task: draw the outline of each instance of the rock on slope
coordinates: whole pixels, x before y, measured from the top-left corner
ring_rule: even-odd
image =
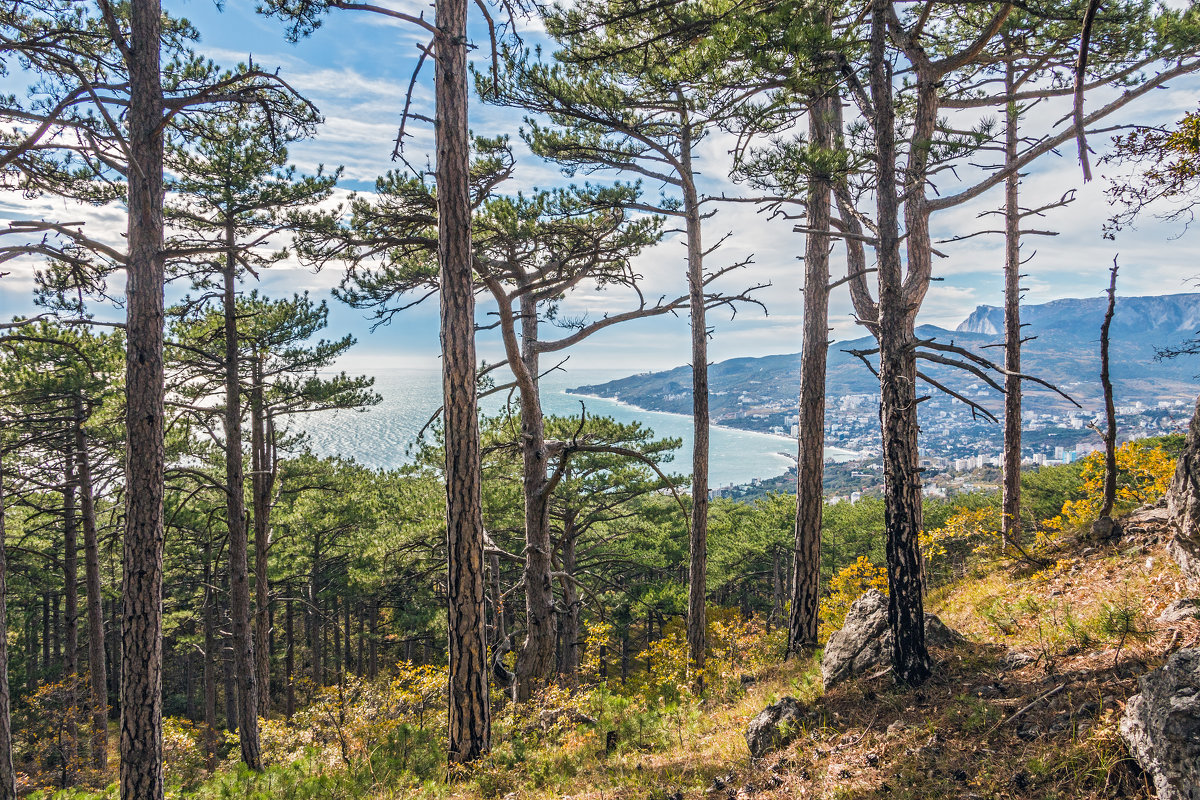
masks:
[[[1153,780],[1159,800],[1200,800],[1200,649],[1195,648],[1179,651],[1171,656],[1163,666],[1144,675],[1139,680],[1140,693],[1129,699],[1120,724],[1120,732],[1137,761]]]
[[[849,678],[889,663],[892,646],[892,637],[887,620],[888,597],[872,588],[853,604],[842,628],[830,637],[823,655],[821,669],[826,690]],[[947,647],[964,640],[961,636],[946,626],[936,615],[926,613],[925,617],[926,645],[932,647]]]
[[[1184,449],[1178,460],[1175,473],[1166,498],[1169,515],[1175,531],[1167,549],[1191,582],[1200,586],[1200,400],[1198,400],[1190,425]]]

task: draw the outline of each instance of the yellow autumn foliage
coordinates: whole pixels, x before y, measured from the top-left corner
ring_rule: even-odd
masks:
[[[855,562],[848,565],[832,577],[829,583],[828,592],[821,600],[819,609],[820,623],[819,635],[822,641],[826,640],[831,633],[841,628],[853,603],[867,591],[872,588],[887,593],[887,569],[875,565],[864,556],[860,556]]]
[[[1169,486],[1175,467],[1174,460],[1163,448],[1138,441],[1131,441],[1116,448],[1116,460],[1118,469],[1114,516],[1162,498]],[[1097,519],[1103,504],[1104,453],[1096,452],[1086,457],[1083,462],[1082,478],[1084,497],[1065,502],[1059,516],[1047,521],[1046,526],[1055,530],[1084,527]]]
[[[921,532],[919,540],[925,562],[927,576],[935,581],[961,577],[969,564],[983,557],[999,553],[1003,546],[1003,539],[1001,535],[1000,510],[995,507],[976,509],[960,509],[950,516],[943,527]]]

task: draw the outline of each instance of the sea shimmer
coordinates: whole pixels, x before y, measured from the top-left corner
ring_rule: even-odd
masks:
[[[435,371],[400,369],[374,371],[375,389],[384,401],[362,413],[344,412],[322,414],[296,421],[293,427],[309,433],[312,450],[321,456],[336,455],[352,458],[370,468],[393,468],[408,463],[419,432],[441,404],[440,374]],[[648,411],[615,400],[567,394],[567,388],[600,383],[622,376],[611,371],[577,369],[554,371],[542,378],[543,410],[548,415],[578,415],[584,405],[589,416],[609,416],[623,423],[637,421],[652,429],[657,436],[682,438],[683,442],[669,471],[690,473],[692,426],[691,416]],[[713,425],[710,436],[710,485],[716,488],[779,476],[794,464],[796,441],[790,438]],[[486,413],[497,413],[509,399],[507,390],[481,399],[481,406]],[[854,457],[855,453],[830,447],[826,457],[840,461]]]

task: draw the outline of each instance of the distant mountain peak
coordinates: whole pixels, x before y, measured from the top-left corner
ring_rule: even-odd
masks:
[[[1132,335],[1149,340],[1164,337],[1189,336],[1200,330],[1200,295],[1193,292],[1158,296],[1118,296],[1114,321],[1114,334]],[[1051,329],[1098,328],[1106,307],[1106,298],[1100,296],[1089,298],[1067,298],[1021,307],[1022,322],[1031,325],[1035,332]],[[960,333],[972,333],[990,336],[1002,335],[1004,325],[1003,308],[980,304],[955,330]]]
[[[1003,328],[1003,312],[1001,308],[983,305],[979,305],[968,317],[955,328],[956,332],[965,333],[973,333],[987,335],[998,335]]]

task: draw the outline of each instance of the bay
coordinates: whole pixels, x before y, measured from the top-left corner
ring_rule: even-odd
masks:
[[[432,370],[406,369],[382,369],[370,372],[383,402],[363,412],[327,412],[297,421],[293,427],[308,434],[310,447],[317,455],[349,457],[370,468],[392,469],[410,462],[418,434],[441,405],[440,373]],[[610,370],[573,369],[553,371],[542,378],[543,408],[547,415],[578,416],[582,402],[590,416],[607,416],[624,423],[637,421],[652,429],[657,436],[683,439],[668,471],[690,472],[693,421],[690,416],[649,411],[609,399],[566,394],[574,386],[598,384],[624,375]],[[780,476],[793,465],[796,442],[792,438],[716,426],[710,428],[710,485],[717,488]],[[490,415],[499,412],[508,399],[506,391],[481,399],[481,408]],[[825,457],[840,461],[854,457],[851,452],[829,447]]]

